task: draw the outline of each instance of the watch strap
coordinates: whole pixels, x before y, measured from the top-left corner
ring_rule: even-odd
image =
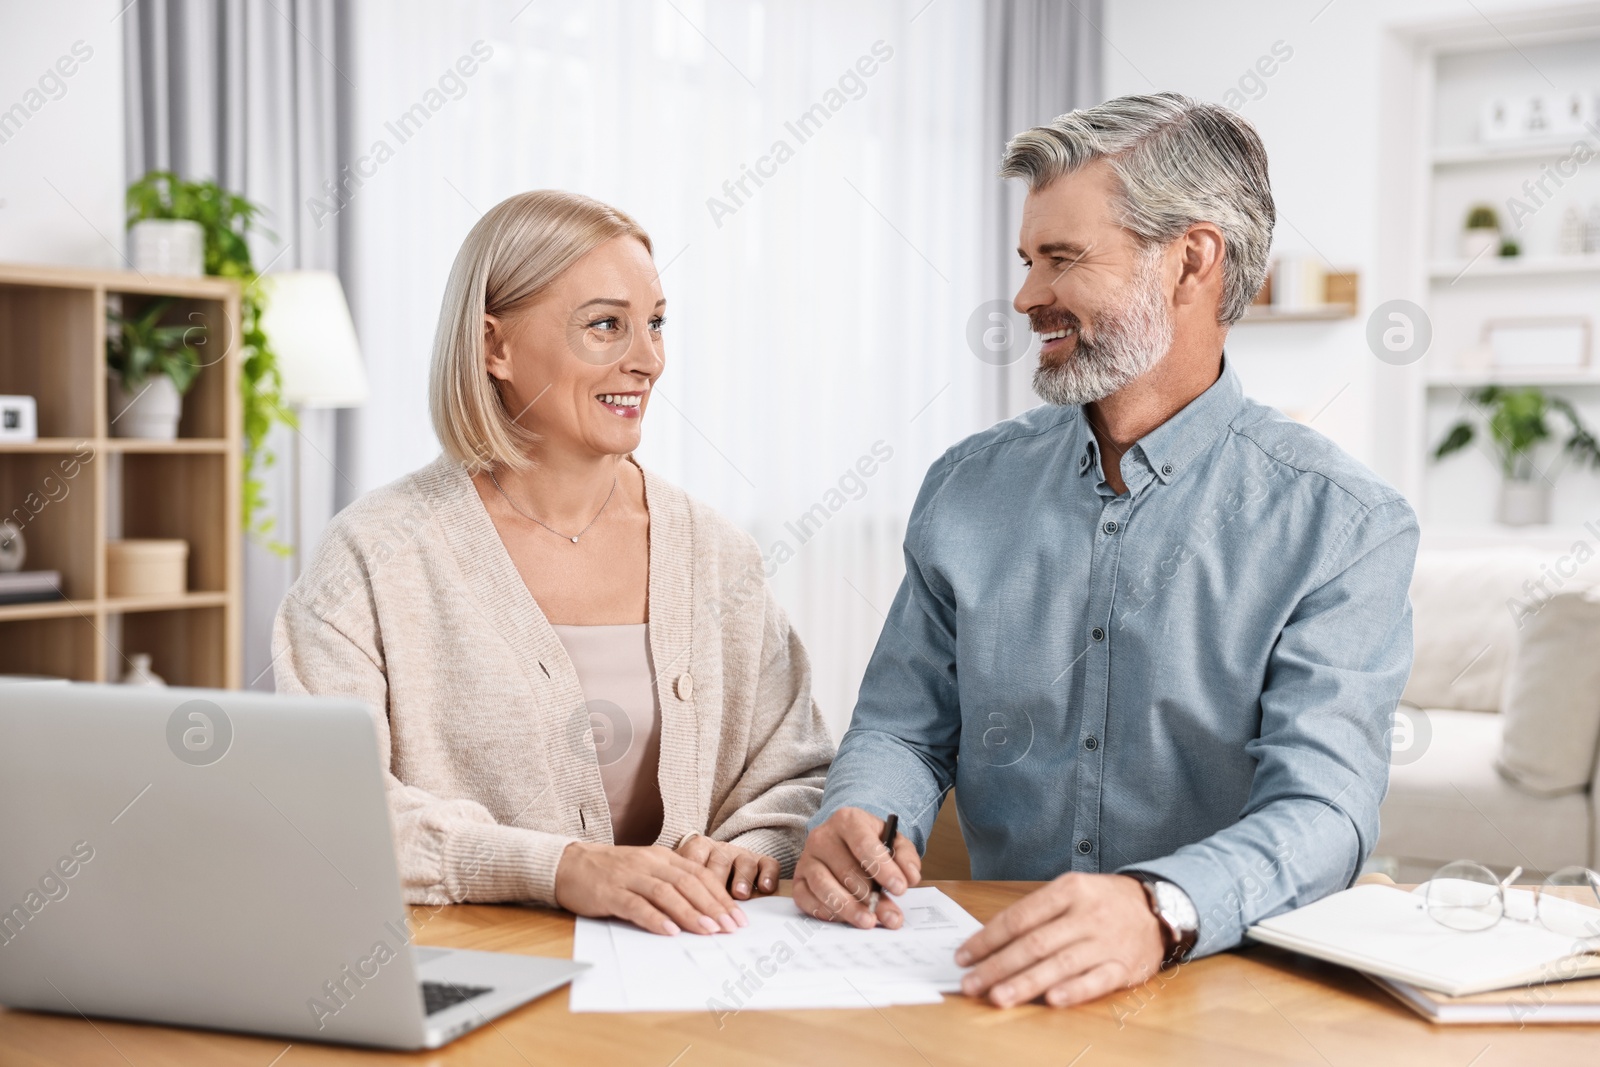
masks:
[[[1186,961],[1198,942],[1198,929],[1179,927],[1167,913],[1160,903],[1157,891],[1157,884],[1167,881],[1147,871],[1124,871],[1123,873],[1139,882],[1145,893],[1148,904],[1162,931],[1164,951],[1161,967],[1165,969]]]

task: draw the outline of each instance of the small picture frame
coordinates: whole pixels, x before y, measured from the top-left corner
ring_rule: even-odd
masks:
[[[1490,366],[1496,369],[1554,372],[1583,370],[1590,365],[1591,323],[1586,316],[1549,316],[1540,317],[1493,319],[1486,322],[1483,329],[1483,347],[1490,353]]]
[[[37,418],[36,401],[32,396],[14,395],[0,395],[0,441],[13,442],[30,442],[37,439]]]

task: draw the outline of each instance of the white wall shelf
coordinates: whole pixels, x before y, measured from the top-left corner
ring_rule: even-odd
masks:
[[[1447,371],[1428,375],[1426,383],[1429,388],[1473,388],[1489,385],[1526,386],[1535,385],[1555,388],[1600,386],[1600,375],[1592,371],[1564,371],[1556,372],[1524,371],[1503,368],[1483,371]]]
[[[1430,280],[1447,282],[1565,275],[1600,274],[1600,255],[1584,255],[1558,256],[1551,255],[1506,257],[1485,255],[1477,260],[1435,261],[1429,265]]]
[[[1476,145],[1468,145],[1436,149],[1433,153],[1431,161],[1434,168],[1532,162],[1561,159],[1570,153],[1577,138],[1500,148],[1492,148]]]
[[[1340,320],[1354,317],[1356,313],[1355,305],[1341,303],[1296,309],[1280,309],[1265,305],[1251,305],[1239,323],[1282,322],[1312,322]]]

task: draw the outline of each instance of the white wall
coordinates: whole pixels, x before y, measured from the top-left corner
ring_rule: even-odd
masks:
[[[0,261],[44,263],[105,268],[122,267],[124,195],[122,0],[85,0],[68,4],[43,4],[28,0],[0,1]]]
[[[1398,22],[1460,18],[1473,12],[1454,0],[1233,0],[1106,0],[1104,56],[1107,95],[1173,90],[1234,107],[1257,126],[1269,152],[1278,219],[1274,251],[1318,253],[1339,267],[1353,267],[1361,273],[1360,309],[1354,319],[1312,324],[1253,324],[1234,328],[1227,349],[1252,397],[1304,417],[1317,416],[1313,425],[1390,480],[1399,483],[1403,467],[1377,422],[1378,390],[1393,386],[1364,341],[1366,315],[1386,299],[1413,294],[1383,292],[1379,267],[1380,147],[1387,119],[1380,95],[1380,65],[1386,28]],[[1476,5],[1488,19],[1536,5],[1480,2]],[[1263,65],[1272,75],[1262,77],[1255,65],[1276,46],[1290,57]]]

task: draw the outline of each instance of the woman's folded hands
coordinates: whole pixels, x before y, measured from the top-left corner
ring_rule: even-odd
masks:
[[[676,852],[663,846],[622,846],[575,842],[565,848],[557,869],[555,893],[557,905],[580,916],[622,918],[648,931],[671,936],[683,931],[701,934],[732,932],[749,922],[735,900],[776,891],[779,874],[778,861],[742,848],[695,835],[681,843]]]

